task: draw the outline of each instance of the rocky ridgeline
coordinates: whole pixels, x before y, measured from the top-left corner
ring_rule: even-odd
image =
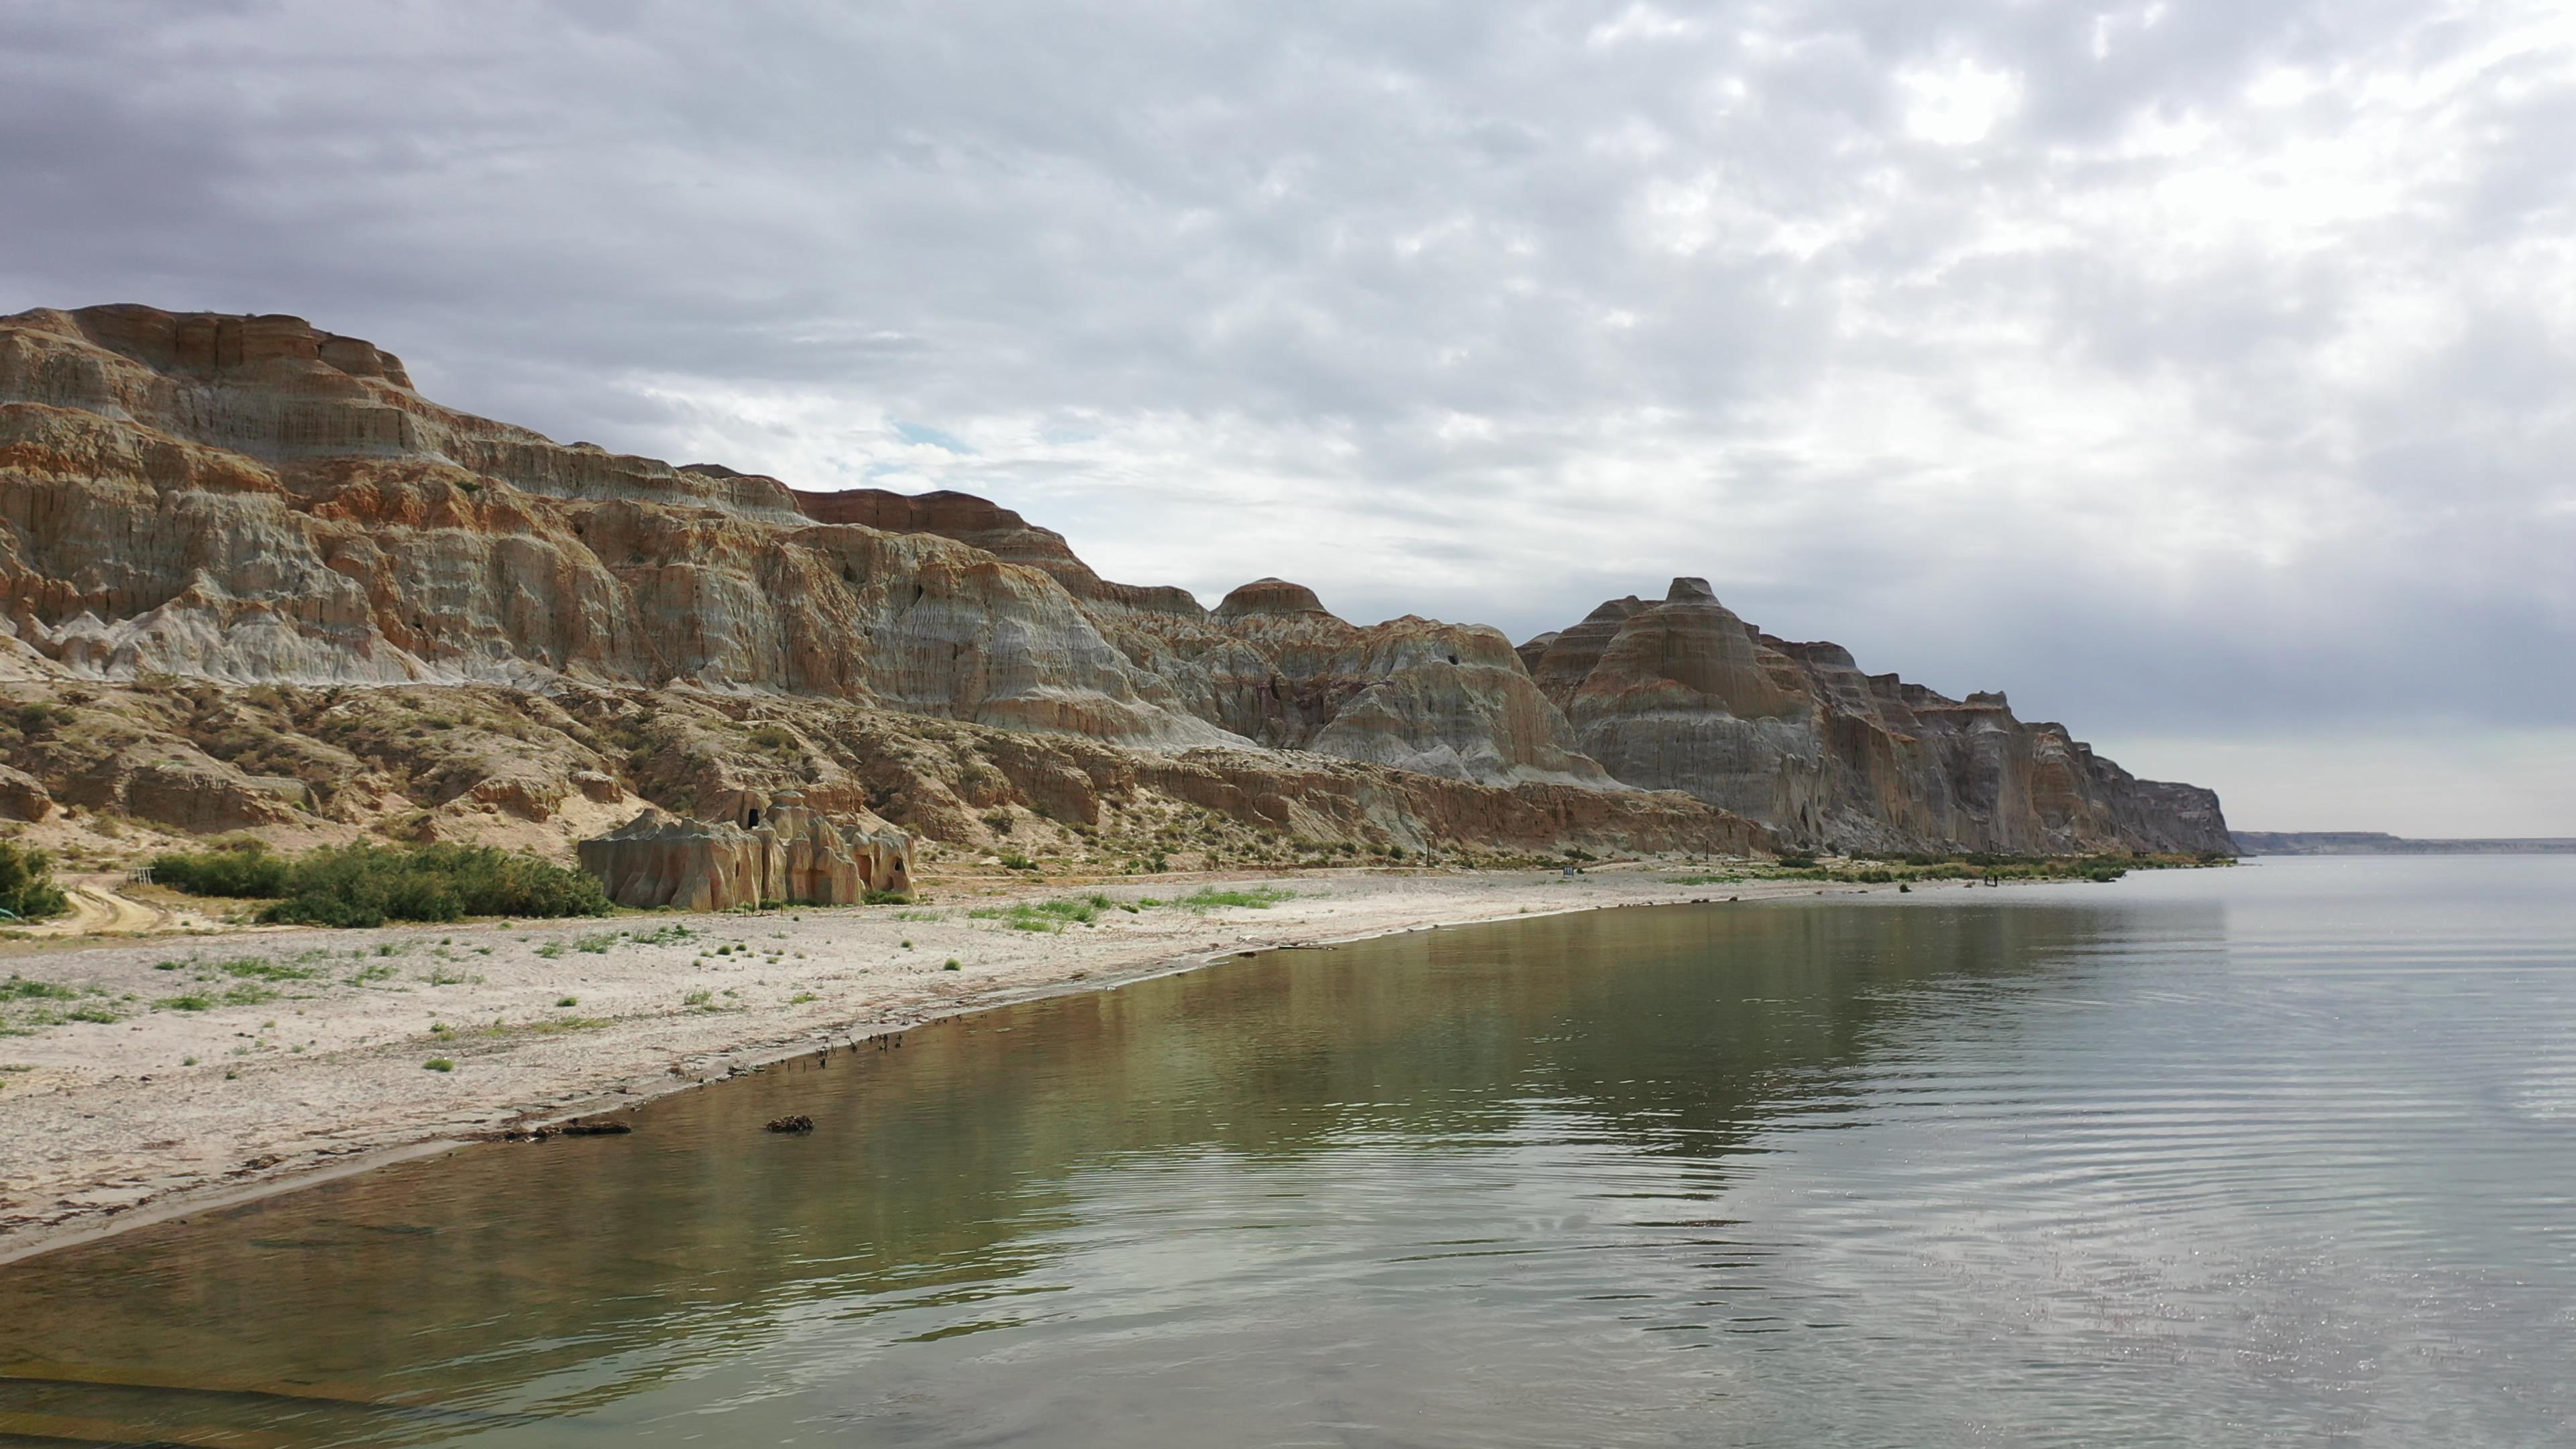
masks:
[[[1834,647],[1769,640],[1685,584],[1661,606],[1625,599],[1518,651],[1495,629],[1412,618],[1353,626],[1298,585],[1262,579],[1206,611],[1184,590],[1102,581],[1053,533],[968,494],[800,493],[771,478],[570,446],[420,399],[395,356],[290,318],[177,315],[123,305],[0,318],[0,674],[39,715],[0,735],[0,808],[26,819],[63,802],[188,829],[383,830],[521,838],[545,848],[654,804],[704,812],[729,790],[802,788],[818,809],[878,814],[937,838],[990,848],[1013,821],[1169,843],[1182,814],[1224,821],[1236,853],[1292,840],[1442,848],[1751,850],[1791,842],[2019,849],[2226,848],[2214,798],[2132,779],[2049,725],[2018,724],[1996,695],[1956,702],[1858,670]],[[482,724],[384,739],[377,724],[446,711]]]
[[[1577,745],[1622,781],[1645,788],[1672,788],[1771,824],[1790,840],[1878,850],[1913,850],[1930,843],[1982,851],[2052,853],[2117,849],[2234,853],[2215,793],[2192,786],[2138,780],[2052,723],[2019,722],[2001,691],[1952,700],[1891,674],[1867,675],[1838,644],[1789,642],[1764,634],[1721,605],[1705,580],[1683,578],[1659,604],[1632,597],[1606,602],[1575,626],[1524,643],[1520,652],[1538,685],[1572,721]]]

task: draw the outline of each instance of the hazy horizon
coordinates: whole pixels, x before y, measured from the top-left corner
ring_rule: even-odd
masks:
[[[2576,836],[2576,367],[2576,182],[2562,156],[2576,113],[2576,17],[2548,4],[2304,3],[1663,5],[1029,6],[971,1],[822,15],[796,6],[231,4],[172,11],[30,3],[0,19],[0,312],[131,300],[176,310],[292,313],[401,353],[427,396],[568,440],[779,475],[797,487],[961,488],[1024,512],[1112,579],[1184,585],[1206,602],[1259,575],[1294,578],[1359,622],[1409,613],[1496,625],[1517,641],[1687,573],[1774,635],[1823,640],[1951,696],[1995,688],[2141,775],[2214,787],[2238,829]]]

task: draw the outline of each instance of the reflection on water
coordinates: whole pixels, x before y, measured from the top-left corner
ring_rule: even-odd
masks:
[[[2084,887],[1569,916],[1290,954],[921,1029],[898,1051],[845,1052],[648,1107],[634,1136],[477,1148],[0,1271],[0,1440],[286,1445],[427,1443],[1314,1444],[2538,1443],[2564,1438],[2575,1380],[2576,1202],[2576,860],[2277,862]],[[817,1118],[810,1138],[759,1130],[789,1110]]]

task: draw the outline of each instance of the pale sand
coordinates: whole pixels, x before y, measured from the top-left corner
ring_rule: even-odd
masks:
[[[1037,994],[1110,986],[1257,950],[1577,909],[1855,892],[1859,887],[1784,880],[1682,885],[1691,868],[1666,864],[1563,878],[1552,872],[1319,872],[1026,885],[987,899],[994,881],[933,885],[928,919],[903,919],[893,907],[803,909],[758,915],[636,914],[602,920],[347,931],[289,930],[162,936],[116,945],[22,947],[0,962],[0,973],[104,992],[128,1018],[109,1024],[71,1022],[0,1041],[0,1262],[507,1130],[610,1111],[774,1060]],[[1099,890],[1119,900],[1184,895],[1210,885],[1290,889],[1298,894],[1267,909],[1101,911],[1098,924],[1036,934],[966,912],[1012,898],[1047,901]],[[249,957],[319,972],[313,979],[270,981],[276,1000],[195,1011],[144,1008],[191,992],[215,997],[244,983],[217,965]],[[647,946],[634,936],[683,925],[692,939]]]

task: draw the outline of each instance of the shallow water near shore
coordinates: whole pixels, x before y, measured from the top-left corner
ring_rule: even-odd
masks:
[[[2542,1443],[2568,1439],[2576,1375],[2576,858],[2283,860],[2086,885],[1598,912],[1299,951],[959,1019],[651,1105],[631,1136],[483,1146],[0,1268],[0,1443],[1179,1445]],[[810,1136],[760,1130],[791,1111],[816,1119]]]

